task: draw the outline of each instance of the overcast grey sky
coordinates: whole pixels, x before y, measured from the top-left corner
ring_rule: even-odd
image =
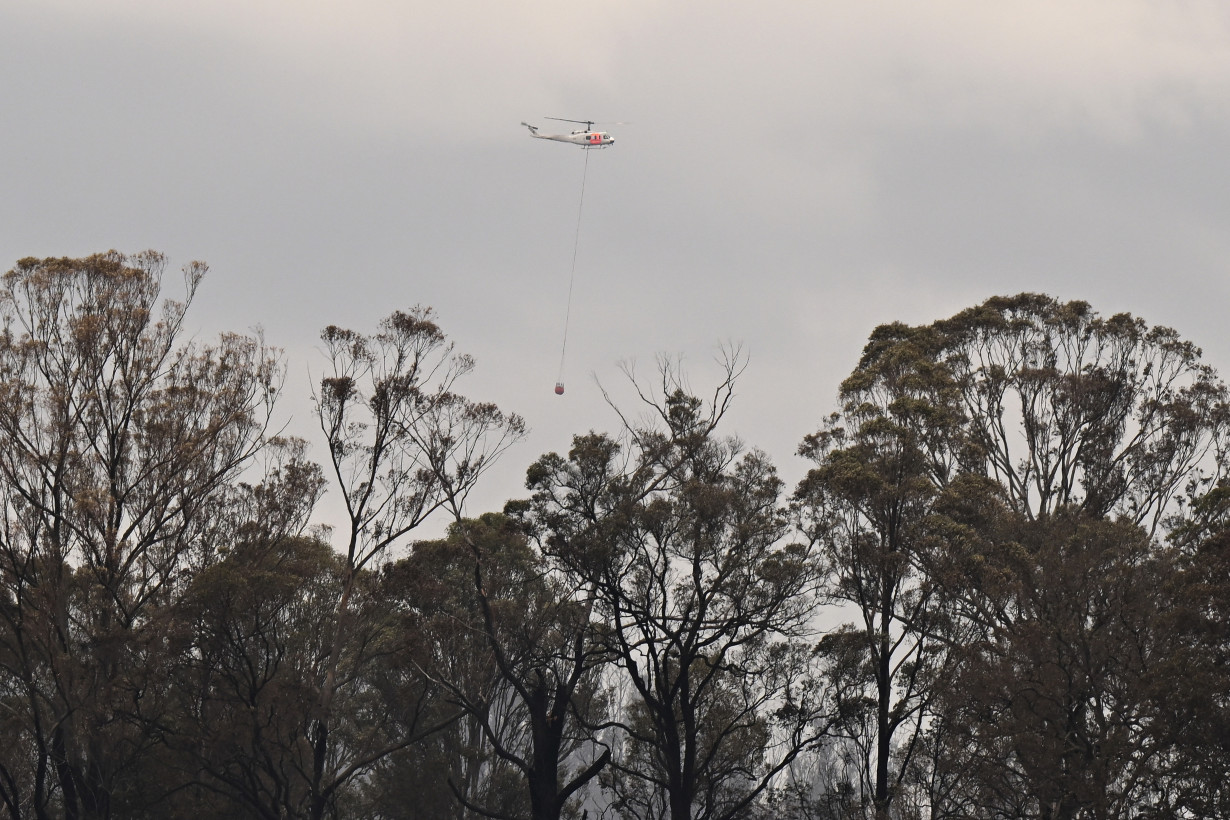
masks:
[[[1222,372],[1230,371],[1226,269],[1230,254],[1230,5],[1221,0],[1042,0],[1015,4],[968,0],[797,2],[501,0],[6,0],[0,14],[0,270],[22,257],[154,249],[168,253],[174,267],[198,258],[212,266],[191,317],[201,337],[258,326],[288,354],[290,431],[311,437],[308,368],[321,369],[315,336],[326,323],[368,330],[394,308],[430,304],[460,348],[479,359],[465,392],[524,414],[534,433],[509,453],[478,501],[485,508],[519,494],[525,466],[544,451],[566,449],[572,433],[615,427],[591,374],[626,400],[616,362],[633,358],[648,373],[658,352],[685,357],[698,387],[708,383],[719,342],[740,342],[751,357],[727,431],[770,453],[791,482],[804,470],[793,449],[834,408],[836,391],[875,324],[931,321],[998,294],[1037,290],[1174,326]],[[531,140],[518,122],[548,116],[632,122],[608,127],[618,143],[590,157],[563,399],[553,396],[584,152],[564,144]]]

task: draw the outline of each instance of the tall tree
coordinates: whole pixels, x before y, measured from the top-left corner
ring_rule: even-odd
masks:
[[[1155,665],[1159,711],[1158,727],[1174,734],[1175,742],[1170,750],[1166,796],[1175,816],[1230,818],[1230,786],[1224,774],[1230,769],[1230,707],[1224,694],[1230,690],[1230,488],[1223,483],[1197,499],[1170,537],[1175,571],[1168,579],[1151,578],[1145,583],[1168,597],[1155,616],[1173,641],[1166,656]]]
[[[996,524],[984,521],[969,541],[953,539],[953,557],[978,610],[981,638],[961,649],[962,663],[942,695],[947,732],[939,749],[938,769],[963,784],[939,804],[947,812],[960,803],[977,806],[982,813],[1064,820],[1111,817],[1174,816],[1172,766],[1177,742],[1190,728],[1190,717],[1171,700],[1188,700],[1173,659],[1182,646],[1168,612],[1174,609],[1174,553],[1154,545],[1143,530],[1124,521],[1114,522],[1062,508],[1032,521],[1003,509]]]
[[[471,357],[456,354],[428,308],[416,308],[408,312],[396,312],[381,322],[379,331],[372,336],[330,325],[321,334],[329,364],[316,396],[317,415],[329,447],[331,473],[342,496],[347,517],[340,533],[344,544],[341,580],[330,647],[318,681],[315,715],[307,741],[313,750],[311,783],[313,820],[323,817],[333,792],[366,766],[408,744],[412,736],[340,761],[332,733],[338,717],[334,712],[339,689],[354,679],[346,663],[348,644],[361,628],[352,603],[363,573],[381,565],[391,548],[444,506],[459,514],[467,496],[496,457],[525,434],[524,422],[516,415],[505,414],[492,404],[473,402],[453,391],[457,380],[474,368]]]
[[[163,772],[180,788],[166,805],[177,812],[200,817],[280,818],[304,816],[310,810],[312,757],[302,741],[314,712],[314,687],[327,619],[321,617],[335,599],[340,572],[329,544],[300,536],[273,545],[251,542],[234,545],[225,559],[199,573],[177,608],[177,621],[172,636],[179,648],[180,661],[174,679],[177,701],[162,721],[171,755]],[[370,656],[374,639],[369,633],[354,639],[350,654]],[[331,796],[330,808],[346,793],[338,788]]]
[[[931,358],[937,336],[928,330],[908,332],[892,327],[893,345],[889,353],[879,349],[884,329],[876,332],[857,370],[841,385],[842,411],[831,416],[822,430],[806,438],[799,452],[817,464],[797,488],[795,498],[802,525],[819,547],[816,560],[823,576],[823,599],[852,611],[856,620],[825,636],[820,646],[828,663],[827,674],[842,717],[837,729],[850,749],[842,756],[851,762],[851,779],[859,785],[860,803],[880,818],[887,818],[929,724],[936,688],[952,666],[949,648],[962,638],[949,616],[942,591],[920,567],[929,544],[933,507],[941,491],[959,477],[959,448],[952,445],[964,420],[948,368]]]
[[[626,448],[605,435],[576,436],[568,457],[546,455],[529,470],[532,519],[543,535],[544,550],[595,592],[611,651],[632,694],[619,727],[622,749],[609,779],[623,808],[637,816],[714,820],[744,816],[776,775],[823,733],[806,650],[813,578],[806,546],[787,540],[788,524],[779,500],[781,482],[763,453],[741,454],[738,442],[713,434],[729,403],[738,369],[732,359],[709,407],[683,390],[679,372],[663,366],[663,396],[642,391],[659,425],[628,425]]]
[[[204,817],[300,817],[310,812],[312,753],[304,741],[313,720],[317,677],[331,641],[331,609],[340,585],[341,565],[328,543],[307,524],[325,484],[319,466],[303,462],[303,442],[286,442],[277,447],[284,457],[267,462],[265,481],[254,487],[241,484],[232,489],[237,502],[215,537],[221,559],[195,573],[172,606],[165,634],[172,654],[168,704],[151,729],[162,737],[167,748],[157,775],[170,793],[160,807],[163,813]],[[348,687],[344,718],[348,754],[390,742],[389,706],[373,695],[371,685],[356,683]],[[354,636],[347,647],[347,667],[366,674],[389,654],[400,654],[390,639],[393,629],[371,579],[367,579],[362,598],[365,630]],[[343,783],[330,796],[330,811],[343,798],[355,799]]]
[[[591,600],[575,588],[534,549],[515,520],[495,513],[455,522],[446,540],[417,543],[411,555],[390,570],[418,580],[402,586],[418,594],[407,596],[433,649],[428,675],[445,691],[445,699],[461,708],[467,717],[456,729],[478,731],[477,753],[468,765],[455,767],[449,782],[463,805],[488,817],[560,820],[574,795],[596,777],[609,758],[609,749],[598,747],[587,728],[605,716],[599,675],[607,654],[596,640]],[[510,783],[517,788],[513,795],[506,793]]]
[[[1149,327],[1143,320],[1123,313],[1103,319],[1085,302],[1062,303],[1048,296],[1025,294],[995,298],[931,326],[938,338],[935,358],[948,369],[964,410],[966,455],[977,460],[972,469],[999,482],[1012,509],[1032,519],[1066,506],[1075,506],[1088,516],[1122,518],[1155,534],[1164,533],[1173,502],[1193,489],[1206,488],[1224,476],[1230,416],[1226,388],[1212,368],[1201,361],[1201,350],[1168,327]],[[892,350],[892,339],[871,355]]]
[[[225,334],[216,346],[181,343],[184,315],[206,270],[199,262],[184,268],[186,298],[159,303],[165,259],[153,251],[129,257],[113,252],[80,259],[23,259],[4,276],[0,296],[0,501],[4,515],[0,546],[0,649],[9,741],[0,767],[0,792],[12,816],[106,817],[136,812],[143,796],[126,789],[127,777],[152,748],[140,716],[162,645],[154,616],[180,587],[188,570],[211,560],[209,535],[230,483],[264,444],[269,412],[280,384],[281,370],[275,355],[256,338]]]
[[[1123,314],[1103,319],[1082,302],[1061,303],[1043,295],[999,297],[929,326],[888,325],[877,329],[842,394],[848,398],[842,416],[806,445],[823,459],[820,474],[811,476],[830,499],[835,488],[862,510],[870,540],[842,539],[847,545],[890,543],[901,522],[915,521],[916,549],[891,552],[894,562],[872,562],[884,591],[913,574],[917,592],[907,602],[943,592],[952,613],[936,623],[963,624],[967,636],[956,641],[911,612],[896,616],[903,630],[918,627],[923,638],[953,649],[974,636],[1002,660],[998,674],[1061,655],[1063,608],[1028,604],[1035,582],[1092,594],[1092,589],[1062,575],[1065,559],[1038,538],[1066,543],[1071,567],[1095,566],[1110,598],[1139,576],[1128,568],[1149,565],[1159,574],[1167,563],[1156,539],[1166,534],[1184,502],[1222,479],[1228,430],[1227,391],[1195,347],[1171,331]],[[1116,697],[1107,687],[1132,677],[1133,700],[1116,719],[1132,720],[1133,709],[1148,709],[1144,665],[1137,663],[1103,675],[1090,670],[1084,699]],[[1009,545],[994,563],[984,552],[963,553],[972,535],[1009,525],[1015,529],[996,543],[1036,544],[1009,562]],[[888,487],[894,503],[921,499],[912,516],[870,515]],[[1110,743],[1106,737],[1097,763],[1110,771],[1126,772],[1118,751],[1145,747]],[[1151,622],[1137,618],[1130,629],[1156,653],[1165,642]],[[990,655],[962,652],[963,676],[990,669]],[[936,715],[930,726],[938,733],[961,732],[951,713]],[[1020,581],[1013,591],[995,593],[992,568]],[[1105,610],[1130,621],[1143,605],[1125,603]],[[1084,724],[1062,742],[1098,735],[1098,728]],[[1082,706],[1072,719],[1078,724],[1102,713]],[[1003,685],[1029,688],[1040,682],[1009,676]],[[1012,765],[1001,750],[986,755],[990,762]],[[895,717],[880,705],[879,731]],[[895,475],[908,476],[909,484],[884,480]],[[866,456],[866,443],[877,443],[873,459]],[[1035,792],[1019,786],[1013,796]],[[1150,745],[1149,760],[1161,754]]]

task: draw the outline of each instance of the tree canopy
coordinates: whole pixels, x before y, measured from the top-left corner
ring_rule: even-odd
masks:
[[[727,416],[746,360],[730,349],[710,390],[694,392],[678,363],[662,359],[652,385],[629,376],[639,409],[612,405],[614,430],[575,432],[569,451],[527,458],[525,493],[495,511],[466,506],[490,467],[526,435],[520,416],[460,392],[476,362],[457,351],[428,307],[394,311],[370,333],[329,326],[321,333],[325,374],[313,391],[320,446],[283,434],[276,416],[285,359],[258,334],[224,334],[211,343],[185,339],[185,319],[207,268],[192,262],[170,289],[162,255],[106,253],[80,259],[23,259],[3,277],[0,299],[0,738],[0,815],[12,818],[434,818],[516,820],[1124,819],[1230,817],[1230,609],[1230,487],[1226,474],[1230,395],[1199,349],[1170,329],[1036,294],[998,297],[926,326],[878,326],[818,429],[800,438],[809,471],[790,493],[769,456],[731,435]],[[327,491],[339,496],[342,520],[323,527],[317,504]],[[444,537],[420,534],[434,516]]]

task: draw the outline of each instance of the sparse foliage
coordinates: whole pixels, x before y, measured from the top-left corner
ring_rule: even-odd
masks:
[[[806,546],[787,540],[788,524],[779,500],[781,483],[764,454],[741,454],[738,442],[714,435],[730,398],[738,368],[733,358],[710,406],[684,392],[678,372],[663,366],[663,396],[640,391],[658,423],[628,426],[626,447],[599,433],[576,437],[568,459],[552,453],[530,468],[531,518],[549,555],[594,592],[611,654],[631,692],[623,718],[611,725],[620,747],[605,782],[625,816],[715,820],[745,816],[776,775],[823,733],[822,704],[811,675],[806,643],[813,579]]]
[[[144,728],[161,699],[165,623],[160,618],[191,572],[213,561],[212,520],[225,513],[229,486],[264,444],[269,412],[281,382],[281,365],[260,339],[227,334],[213,347],[182,343],[184,314],[206,269],[197,262],[184,269],[186,300],[159,302],[165,259],[153,252],[128,257],[112,252],[82,259],[24,259],[3,277],[0,298],[0,501],[4,514],[0,545],[0,640],[9,741],[2,752],[0,788],[12,816],[106,817],[138,810],[145,795],[125,791],[128,775],[153,753],[157,742]]]
[[[348,520],[341,533],[345,543],[340,585],[327,660],[322,664],[317,685],[317,705],[308,743],[314,748],[312,820],[323,817],[328,799],[338,784],[386,755],[406,747],[418,732],[370,749],[356,750],[350,760],[342,761],[330,734],[341,717],[334,712],[339,689],[357,681],[357,671],[346,665],[348,646],[365,627],[352,604],[362,573],[380,565],[391,548],[442,507],[459,517],[466,498],[488,466],[525,432],[521,418],[503,413],[493,405],[472,402],[453,391],[457,380],[474,367],[471,358],[455,354],[428,309],[417,308],[409,312],[395,312],[382,322],[378,333],[371,336],[330,326],[321,333],[330,364],[316,397],[318,417],[328,445],[332,474],[344,500]]]
[[[163,300],[164,257],[110,252],[81,259],[22,259],[0,282],[0,735],[0,814],[14,820],[184,817],[559,820],[933,820],[1230,818],[1230,610],[1230,394],[1194,346],[1169,329],[1035,294],[998,297],[932,325],[878,327],[841,391],[839,408],[799,449],[813,464],[788,505],[770,458],[720,433],[744,362],[735,349],[707,400],[690,391],[678,362],[662,360],[652,388],[627,369],[641,416],[608,400],[623,426],[618,435],[577,434],[567,455],[545,454],[526,473],[530,497],[472,517],[465,505],[489,466],[526,432],[521,418],[456,392],[474,362],[456,353],[428,308],[392,313],[372,335],[330,326],[321,334],[327,365],[314,393],[325,467],[311,463],[306,443],[270,428],[284,367],[258,333],[186,342],[185,317],[206,267],[187,265],[182,298]],[[336,529],[310,524],[329,484],[345,512]],[[446,538],[411,541],[436,513],[452,519]]]

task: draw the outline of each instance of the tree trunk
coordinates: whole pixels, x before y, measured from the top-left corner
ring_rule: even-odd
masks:
[[[879,655],[877,673],[877,725],[875,793],[873,798],[876,820],[887,820],[891,796],[889,785],[892,730],[890,723],[890,706],[892,697],[891,662],[891,638],[889,631],[892,614],[892,586],[887,578],[882,583],[880,616],[881,620],[878,651]]]

